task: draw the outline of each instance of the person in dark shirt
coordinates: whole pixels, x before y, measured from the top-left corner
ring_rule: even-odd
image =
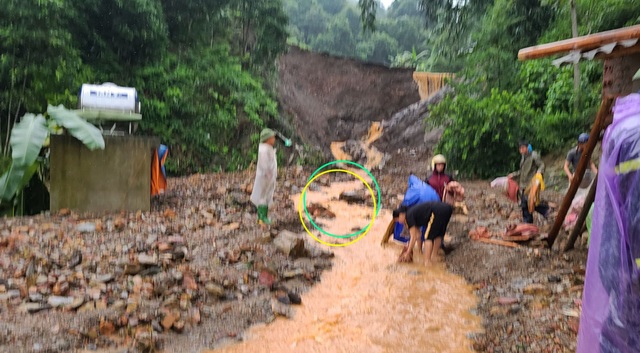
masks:
[[[414,206],[409,209],[402,207],[397,210],[398,221],[405,224],[409,230],[411,238],[408,247],[406,247],[400,257],[400,261],[409,262],[412,257],[414,245],[418,243],[418,248],[424,255],[424,262],[426,266],[437,260],[437,251],[440,247],[453,212],[453,208],[449,203],[435,201],[422,203]],[[424,252],[422,249],[421,228],[427,226],[426,237],[424,244]]]
[[[589,138],[589,134],[585,133],[581,133],[578,138],[578,145],[570,150],[567,155],[564,165],[564,171],[568,178],[569,182],[571,182],[574,176],[578,164],[580,160],[586,144]],[[597,169],[593,161],[590,161],[590,168],[594,175],[597,174]]]
[[[438,154],[432,158],[432,168],[433,170],[432,175],[425,180],[437,193],[442,201],[443,200],[444,192],[447,184],[454,180],[451,175],[445,173],[446,169],[446,159],[442,154]]]

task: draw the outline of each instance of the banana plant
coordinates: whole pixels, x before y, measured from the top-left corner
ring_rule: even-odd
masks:
[[[14,126],[11,132],[10,143],[12,151],[12,162],[7,172],[0,177],[0,203],[3,203],[12,201],[17,192],[24,187],[23,179],[29,180],[32,175],[29,175],[31,170],[36,171],[32,167],[35,163],[41,149],[48,135],[48,131],[45,118],[41,115],[26,114],[19,123]]]
[[[50,133],[60,133],[60,127],[65,129],[73,136],[82,142],[91,150],[104,149],[105,145],[103,137],[98,128],[82,119],[73,112],[66,109],[61,105],[57,107],[49,105],[47,112],[50,117],[49,121],[42,116],[29,113],[22,117],[21,121],[12,128],[10,139],[12,161],[8,169],[0,178],[0,208],[5,209],[9,206],[13,212],[18,201],[17,197],[27,185],[37,170],[40,163],[38,159],[42,148],[49,139]]]

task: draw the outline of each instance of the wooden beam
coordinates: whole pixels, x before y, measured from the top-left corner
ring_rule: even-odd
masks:
[[[480,239],[476,239],[476,241],[489,244],[499,245],[513,248],[517,248],[521,246],[520,245],[514,242],[499,240],[495,239],[479,238]]]
[[[562,252],[566,252],[570,250],[574,247],[576,239],[582,232],[583,226],[588,215],[590,208],[594,201],[596,193],[598,176],[597,173],[585,199],[584,205],[580,214],[565,246]]]
[[[540,58],[575,50],[584,51],[595,49],[603,45],[629,39],[640,38],[640,24],[634,26],[608,31],[598,33],[570,39],[560,41],[521,49],[518,54],[518,59],[522,61],[527,60]]]
[[[613,102],[613,98],[604,96],[603,100],[590,133],[589,139],[584,149],[568,191],[564,198],[552,228],[547,239],[549,248],[552,248],[566,216],[574,197],[583,178],[586,169],[590,162],[591,156],[599,139],[600,132],[604,126],[604,120],[609,113]]]

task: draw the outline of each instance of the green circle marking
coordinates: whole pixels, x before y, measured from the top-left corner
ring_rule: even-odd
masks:
[[[370,176],[374,183],[376,187],[377,194],[377,202],[375,212],[376,218],[379,213],[381,206],[381,192],[376,178],[372,175],[368,169],[358,163],[346,160],[337,160],[325,164],[320,167],[309,177],[308,182],[317,174],[324,168],[331,165],[342,163],[354,165],[363,170]],[[303,205],[304,211],[311,224],[319,231],[323,234],[335,238],[342,238],[342,239],[354,237],[359,235],[365,232],[366,228],[360,230],[360,231],[352,233],[345,235],[337,235],[330,233],[326,231],[316,224],[311,216],[308,211],[306,203],[306,190],[304,190],[303,195]]]

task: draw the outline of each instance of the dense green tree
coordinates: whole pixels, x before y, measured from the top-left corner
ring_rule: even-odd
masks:
[[[334,15],[340,12],[347,4],[346,0],[321,0],[319,2],[323,9],[329,14]]]
[[[7,0],[0,9],[0,146],[5,154],[8,150],[6,143],[11,126],[27,111],[38,113],[46,109],[47,103],[55,105],[62,104],[72,108],[76,105],[78,89],[82,83],[112,82],[138,89],[143,108],[142,133],[159,135],[172,151],[167,166],[170,172],[180,173],[217,168],[234,168],[247,164],[254,155],[245,152],[257,132],[267,122],[278,118],[276,104],[265,80],[275,68],[275,58],[286,49],[287,19],[281,0],[195,0],[189,1],[167,0],[93,0],[81,1],[59,0]]]
[[[379,28],[380,31],[386,33],[397,41],[398,45],[398,50],[403,51],[409,51],[415,48],[419,51],[421,51],[427,48],[427,34],[417,17],[405,17],[397,19],[388,19],[380,21]]]
[[[72,1],[6,0],[0,8],[0,148],[5,156],[9,151],[8,141],[11,128],[27,110],[38,113],[45,110],[48,99],[71,104],[75,101],[75,93],[80,82],[90,74],[82,66],[81,53],[74,45],[74,37],[67,27],[69,15],[73,13]]]
[[[371,15],[376,14],[378,18],[375,32],[370,31],[374,28],[366,26],[368,31],[363,31],[362,12],[353,4],[358,4],[357,0],[350,3],[343,1],[337,2],[332,0],[307,0],[297,3],[292,0],[285,0],[284,7],[290,19],[289,32],[290,37],[289,42],[298,45],[308,46],[311,50],[326,52],[337,56],[354,57],[367,61],[390,65],[390,57],[396,56],[399,51],[407,51],[417,48],[420,52],[427,48],[427,33],[423,25],[423,19],[418,15],[418,1],[413,1],[413,16],[398,15],[396,17],[386,16],[380,1],[373,0],[368,3],[370,7]],[[337,9],[339,3],[341,7],[339,12],[334,14],[326,9]],[[401,0],[410,4],[413,0]],[[361,6],[365,3],[360,0]]]
[[[350,29],[352,34],[356,37],[360,36],[361,30],[361,26],[360,19],[359,15],[356,10],[354,6],[350,6],[345,9],[343,13],[349,24]]]
[[[239,46],[242,57],[251,53],[251,64],[260,67],[271,64],[272,65],[278,55],[286,49],[287,28],[288,19],[283,9],[283,5],[281,0],[241,0],[239,12],[241,24]]]
[[[417,18],[424,23],[424,15],[421,6],[420,0],[396,0],[388,7],[388,17],[391,18],[398,19],[404,17],[413,17]]]
[[[330,18],[329,16],[318,4],[314,3],[311,7],[308,12],[303,15],[303,19],[297,27],[306,35],[304,39],[308,44],[315,38],[322,33],[325,32]]]
[[[516,169],[519,159],[517,149],[517,141],[523,137],[531,135],[533,127],[529,122],[535,117],[536,113],[530,106],[524,96],[520,94],[514,94],[504,91],[492,90],[486,98],[478,99],[468,94],[465,88],[459,87],[462,93],[467,93],[448,97],[434,108],[430,116],[430,123],[440,123],[446,125],[445,131],[437,147],[437,151],[446,154],[448,162],[466,176],[487,178],[506,174]]]
[[[487,131],[478,124],[484,120],[491,126],[494,114],[502,119],[506,110],[520,111],[523,106],[527,107],[522,113],[532,140],[537,144],[536,148],[544,152],[552,151],[574,142],[577,133],[588,130],[599,103],[602,77],[601,62],[580,62],[580,77],[578,90],[574,90],[574,76],[571,67],[554,68],[549,59],[521,62],[516,59],[518,50],[528,46],[564,39],[571,37],[571,10],[568,0],[472,0],[465,2],[431,1],[423,0],[427,21],[435,22],[429,43],[432,51],[429,61],[432,70],[457,70],[465,85],[456,89],[456,99],[449,99],[437,109],[436,117],[444,119],[446,125],[445,138],[439,147],[462,162],[475,153],[476,145],[469,145],[468,140],[487,146],[471,132]],[[579,35],[613,29],[640,22],[640,0],[622,1],[575,0]],[[462,164],[459,169],[474,175],[481,175],[474,160],[474,165]],[[500,173],[506,170],[497,163],[495,167],[483,166],[488,171]],[[458,123],[465,114],[469,120],[470,129]],[[500,139],[513,139],[512,134],[500,133]],[[517,126],[512,126],[513,131],[518,131]]]
[[[396,40],[387,34],[382,32],[377,31],[370,35],[370,37],[365,41],[359,42],[356,48],[359,56],[364,58],[368,61],[376,63],[389,65],[392,57],[398,52],[398,44]]]
[[[318,51],[325,52],[336,55],[341,55],[351,57],[355,55],[356,41],[346,18],[342,17],[338,17],[331,21],[326,32],[318,36],[313,43],[313,48]]]

